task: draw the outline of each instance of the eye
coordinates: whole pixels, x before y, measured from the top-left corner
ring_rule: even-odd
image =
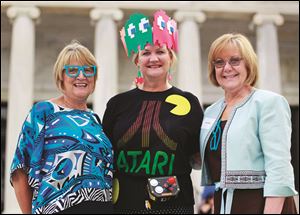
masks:
[[[213,62],[213,63],[216,67],[220,68],[224,66],[225,64],[224,60],[220,59],[218,59]]]
[[[157,19],[157,24],[161,30],[165,30],[164,29],[166,26],[166,24],[162,17],[163,16],[159,16]]]
[[[218,64],[223,64],[225,62],[222,60],[216,60],[215,63]]]
[[[231,58],[230,61],[233,62],[237,62],[241,59],[239,58]]]
[[[78,68],[74,67],[70,67],[69,69],[69,73],[72,74],[76,74],[78,72]]]
[[[88,67],[90,68],[85,68],[85,73],[89,74],[93,74],[94,73],[93,68],[92,68]]]
[[[174,33],[175,29],[171,22],[171,21],[170,19],[167,23],[167,28],[170,35],[172,35]]]
[[[149,52],[145,51],[147,52],[143,52],[142,55],[143,56],[147,56],[151,53]]]
[[[150,21],[145,18],[141,19],[141,20],[139,24],[139,30],[143,33],[147,32],[150,25],[149,22]]]
[[[164,54],[166,52],[162,50],[158,50],[157,53],[160,54]]]
[[[133,39],[134,38],[136,33],[136,29],[134,25],[132,24],[133,23],[129,24],[127,31],[128,34],[131,39]]]

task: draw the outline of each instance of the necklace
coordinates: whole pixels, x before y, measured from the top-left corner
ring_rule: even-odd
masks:
[[[67,108],[72,109],[77,109],[86,111],[87,109],[86,105],[82,106],[80,106],[80,107],[70,103],[65,99],[63,97],[62,101],[63,105]]]
[[[210,150],[213,151],[217,151],[221,136],[221,119],[219,119],[217,123],[216,127],[212,134],[213,135],[210,141]]]

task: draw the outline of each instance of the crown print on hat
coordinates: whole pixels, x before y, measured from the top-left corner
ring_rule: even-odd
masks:
[[[177,26],[176,22],[167,15],[165,11],[159,10],[154,13],[154,17],[153,26],[150,25],[149,18],[143,14],[139,13],[135,13],[131,15],[129,19],[126,21],[125,26],[121,29],[120,33],[122,42],[127,55],[129,57],[131,56],[132,52],[136,53],[140,50],[143,50],[147,44],[161,46],[166,45],[166,47],[173,50],[177,53],[178,47],[178,33]]]

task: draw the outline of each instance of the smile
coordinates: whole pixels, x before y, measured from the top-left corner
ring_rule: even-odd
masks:
[[[237,74],[232,74],[234,75],[229,75],[223,76],[223,78],[228,79],[234,78],[239,75]]]
[[[147,66],[147,68],[155,69],[158,68],[163,67],[160,65],[150,65],[152,66]]]
[[[74,84],[75,87],[87,87],[87,84],[83,83],[77,83],[79,84]]]

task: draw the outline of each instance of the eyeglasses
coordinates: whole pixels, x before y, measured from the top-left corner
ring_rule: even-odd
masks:
[[[227,62],[232,66],[239,66],[241,61],[244,58],[236,57],[231,57],[228,61],[224,61],[223,59],[219,59],[215,60],[212,62],[215,67],[218,68],[223,68],[226,64]]]
[[[84,66],[72,65],[65,65],[64,68],[67,76],[72,77],[70,78],[75,78],[79,76],[81,70],[85,77],[91,77],[95,76],[96,72],[96,66],[94,65],[88,66],[82,65]]]

